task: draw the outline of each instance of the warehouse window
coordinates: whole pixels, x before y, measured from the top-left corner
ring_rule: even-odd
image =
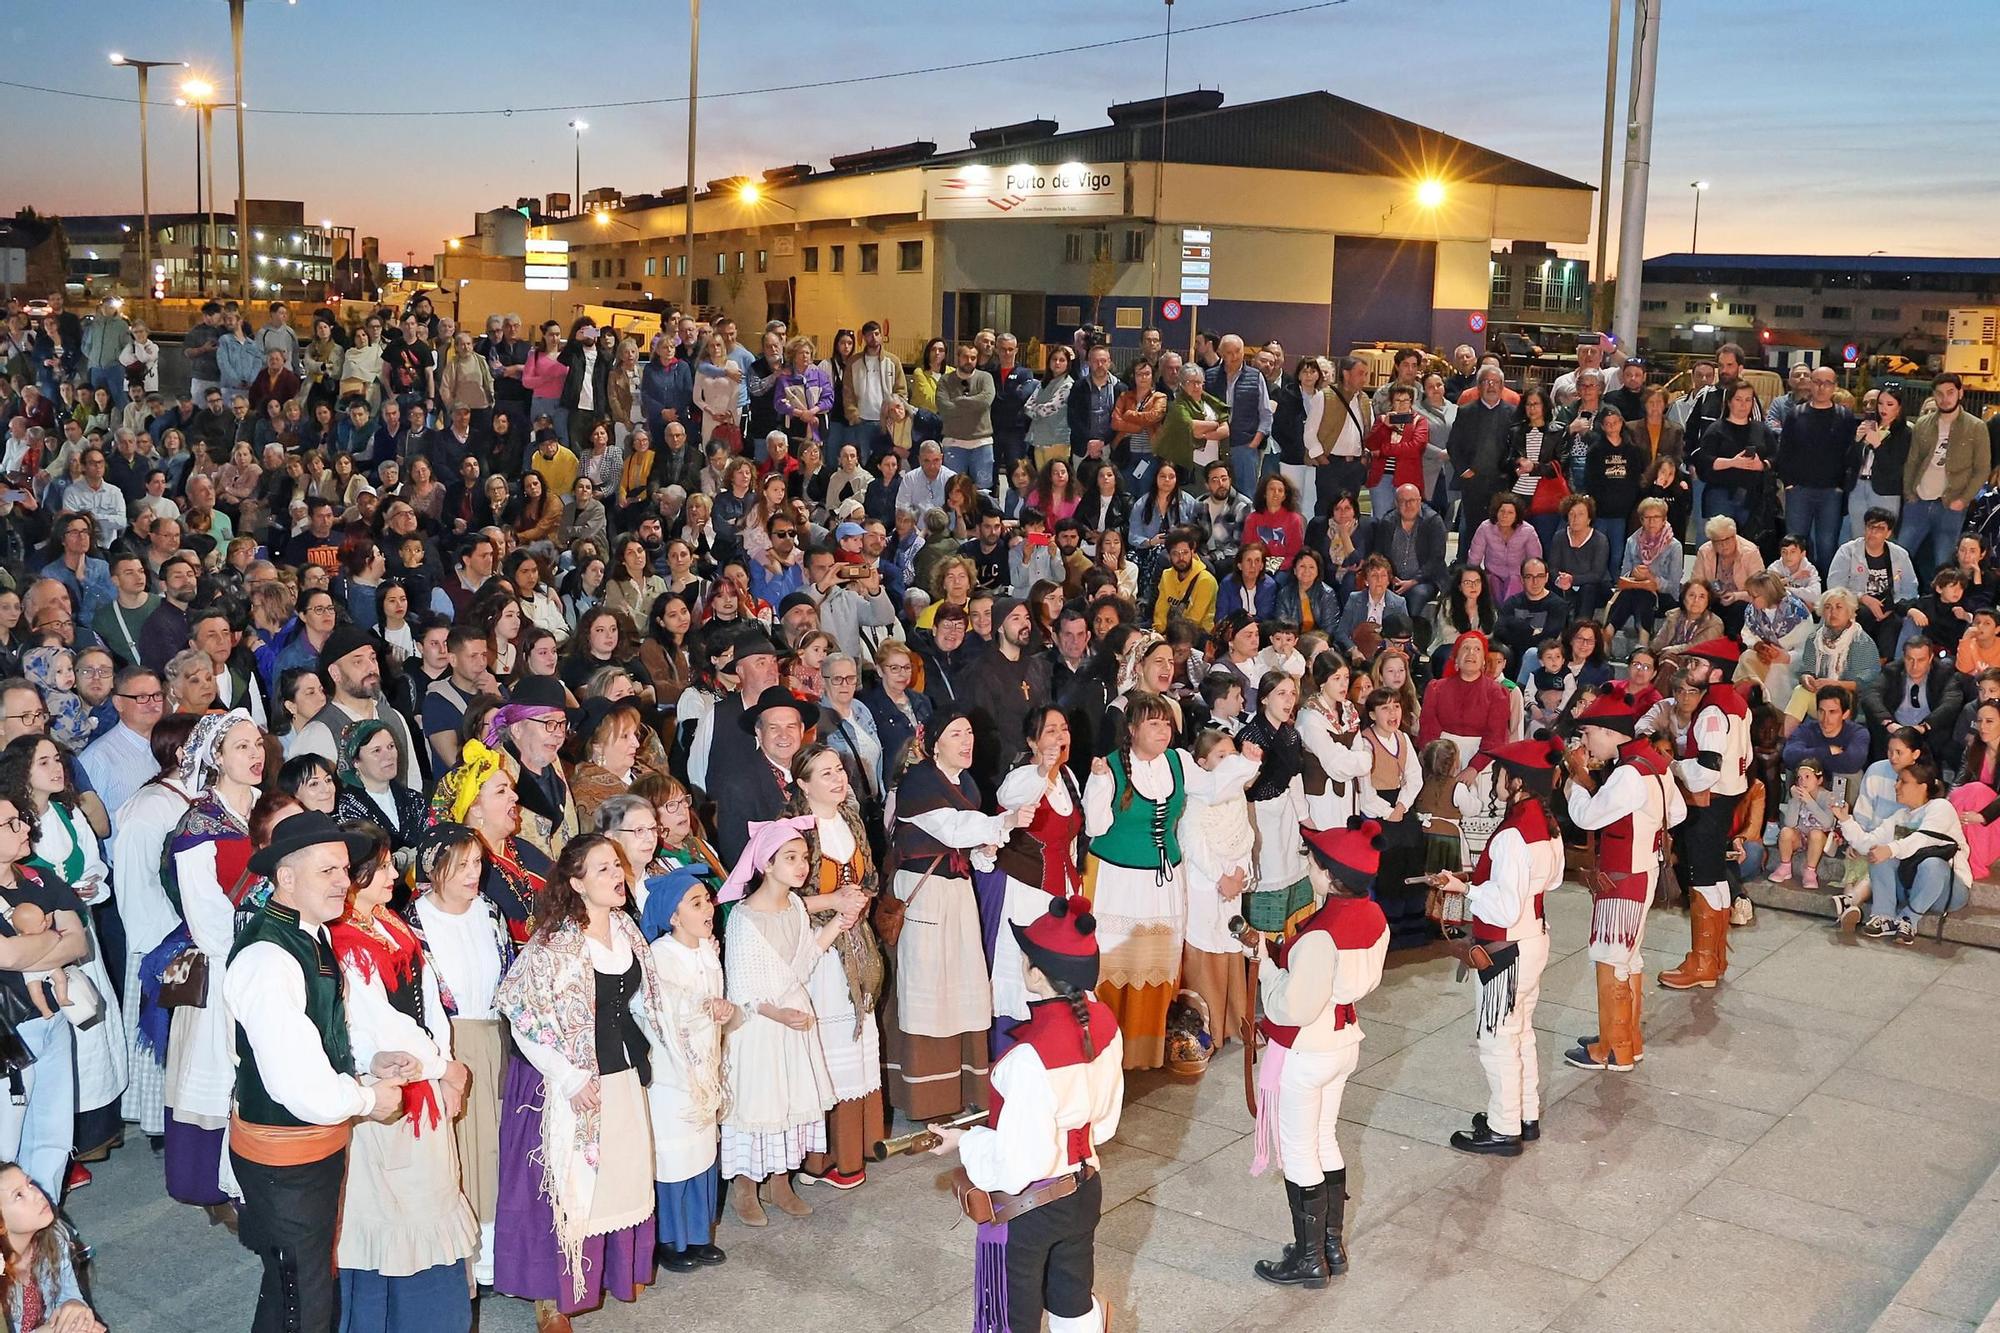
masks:
[[[1948,323],[1949,311],[1941,309],[1923,309],[1920,313],[1921,322],[1928,324],[1943,324]]]
[[[1144,262],[1146,255],[1146,232],[1140,229],[1129,229],[1124,232],[1123,263],[1137,263]]]
[[[1709,303],[1705,301],[1694,300],[1684,302],[1684,314],[1706,314],[1709,309]]]
[[[815,273],[819,271],[819,252],[818,247],[805,247],[803,251],[803,271],[809,273]]]
[[[1496,264],[1491,264],[1490,304],[1498,306],[1510,306],[1512,302],[1512,269]]]
[[[1823,306],[1821,312],[1821,318],[1828,320],[1843,320],[1851,318],[1852,308],[1844,306]]]
[[[718,252],[715,258],[715,272],[718,276],[725,275],[728,271],[727,256],[726,252]]]
[[[674,268],[676,276],[685,277],[687,273],[688,257],[685,253],[675,257]]]
[[[1540,271],[1534,267],[1524,271],[1523,293],[1521,308],[1527,311],[1540,311],[1543,307],[1544,279]]]
[[[1880,322],[1894,322],[1900,320],[1900,309],[1894,308],[1873,307],[1871,311],[1871,319]]]
[[[621,278],[625,277],[627,272],[627,260],[623,257],[619,257],[616,262],[617,266],[617,276]]]
[[[1063,263],[1079,263],[1083,261],[1083,238],[1082,233],[1072,232],[1064,235],[1064,248]]]
[[[644,276],[657,276],[658,270],[658,261],[657,257],[648,256],[645,261],[644,270]]]
[[[898,243],[898,272],[912,272],[921,270],[923,265],[923,242],[919,240],[906,240]]]
[[[1651,313],[1664,312],[1667,306],[1666,300],[1648,299],[1641,302],[1642,312]]]
[[[746,271],[746,252],[740,251],[735,253],[735,267],[737,272],[741,273]]]
[[[863,243],[858,246],[858,271],[865,274],[872,274],[879,271],[879,245],[875,243]]]
[[[1774,308],[1774,318],[1803,318],[1805,312],[1803,304],[1777,304]]]
[[[1753,317],[1757,315],[1758,308],[1756,304],[1750,303],[1731,302],[1728,306],[1728,313],[1732,316]]]
[[[845,245],[834,245],[829,248],[830,254],[830,270],[835,273],[840,273],[844,271]]]
[[[1113,252],[1112,239],[1108,231],[1104,230],[1098,230],[1091,233],[1093,242],[1093,248],[1092,252],[1093,262],[1110,261]]]
[[[767,272],[769,251],[760,248],[756,253],[756,272],[762,273]]]

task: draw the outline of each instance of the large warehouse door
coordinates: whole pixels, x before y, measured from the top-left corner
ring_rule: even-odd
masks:
[[[1330,348],[1336,355],[1345,354],[1356,344],[1377,341],[1427,345],[1431,336],[1436,251],[1434,243],[1341,235],[1335,238]]]

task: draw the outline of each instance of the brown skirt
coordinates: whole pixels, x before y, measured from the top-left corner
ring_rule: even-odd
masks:
[[[827,1114],[827,1153],[807,1153],[803,1168],[809,1175],[822,1176],[832,1169],[849,1176],[861,1172],[866,1165],[869,1146],[886,1136],[886,1115],[880,1089],[860,1097],[838,1102]]]
[[[1161,1068],[1165,1062],[1165,1039],[1168,1010],[1178,988],[1172,984],[1123,987],[1104,983],[1097,988],[1097,998],[1114,1013],[1123,1042],[1123,1067],[1128,1070]]]
[[[454,1124],[463,1191],[481,1225],[490,1227],[497,1215],[501,1087],[505,1061],[500,1019],[451,1019],[454,1057],[469,1068],[470,1080],[464,1108]]]
[[[1181,969],[1181,986],[1199,994],[1208,1007],[1213,1050],[1219,1051],[1227,1040],[1240,1040],[1244,1021],[1252,1016],[1245,964],[1240,955],[1207,953],[1190,945],[1184,945]]]
[[[891,1105],[910,1121],[928,1121],[954,1116],[965,1109],[988,1107],[988,1032],[984,1030],[951,1037],[931,1037],[905,1033],[896,1019],[892,991],[880,1012],[886,1068],[886,1083]]]

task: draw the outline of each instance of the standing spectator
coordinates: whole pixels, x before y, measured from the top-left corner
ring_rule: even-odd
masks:
[[[1255,492],[1273,422],[1274,406],[1268,382],[1260,370],[1247,359],[1242,338],[1230,333],[1220,343],[1221,362],[1207,373],[1207,390],[1228,404],[1230,413],[1229,428],[1230,459],[1237,489],[1247,494]]]
[[[1496,492],[1513,484],[1506,468],[1518,410],[1506,401],[1504,376],[1498,365],[1479,369],[1476,394],[1468,401],[1459,403],[1448,443],[1449,469],[1460,498],[1459,532],[1462,542],[1469,539],[1483,518],[1491,512],[1491,498]]]
[[[1326,383],[1326,364],[1318,357],[1305,357],[1298,362],[1290,382],[1280,389],[1273,409],[1272,438],[1277,447],[1279,472],[1299,495],[1302,514],[1317,515],[1317,473],[1327,456],[1319,437],[1326,412],[1333,399]]]
[[[948,466],[958,474],[971,476],[982,492],[991,492],[994,484],[994,457],[991,409],[996,391],[992,376],[978,365],[978,349],[970,343],[961,343],[957,350],[955,368],[941,376],[935,389]]]
[[[1768,430],[1758,414],[1755,393],[1748,381],[1736,381],[1730,386],[1721,417],[1704,425],[1703,434],[1695,438],[1689,458],[1703,487],[1701,504],[1704,518],[1725,515],[1734,519],[1739,527],[1751,524],[1764,488],[1764,476],[1770,451]]]
[[[598,326],[586,315],[572,325],[569,340],[558,357],[566,368],[560,402],[568,417],[568,440],[573,448],[577,439],[589,440],[589,428],[598,421],[610,419],[610,381],[614,358],[612,352],[600,345]]]
[[[1908,552],[1921,578],[1937,567],[1951,563],[1967,507],[1986,482],[1992,467],[1988,425],[1974,413],[1962,411],[1963,383],[1957,374],[1945,373],[1933,381],[1932,396],[1937,407],[1915,422],[1903,473],[1902,546]]]
[[[206,393],[221,386],[217,348],[222,335],[222,306],[217,302],[209,301],[202,304],[199,321],[183,336],[182,349],[190,370],[190,395],[195,403],[206,402]]]
[[[1082,457],[1103,457],[1113,436],[1112,415],[1122,386],[1111,372],[1109,347],[1101,345],[1089,349],[1085,371],[1077,379],[1068,397],[1067,405],[1072,463]]]
[[[256,339],[261,351],[266,354],[275,351],[283,354],[285,367],[296,371],[299,367],[301,349],[297,336],[290,326],[288,307],[283,301],[268,304],[265,325],[257,332]]]
[[[1423,464],[1429,444],[1429,419],[1416,413],[1414,391],[1408,385],[1395,385],[1388,388],[1388,411],[1378,415],[1365,441],[1369,456],[1368,481],[1372,514],[1379,517],[1387,514],[1395,504],[1395,492],[1401,484],[1413,484],[1423,496]]]
[[[96,316],[82,334],[82,357],[90,388],[108,390],[115,406],[122,409],[128,400],[127,378],[122,358],[133,339],[130,325],[120,313],[120,303],[108,294],[100,303]]]
[[[1856,424],[1853,441],[1846,449],[1847,518],[1850,537],[1863,531],[1867,510],[1878,507],[1898,515],[1901,509],[1903,476],[1912,441],[1912,430],[1899,397],[1889,392],[1877,395],[1874,406]]]
[[[1856,439],[1854,415],[1834,401],[1839,378],[1831,366],[1823,366],[1810,372],[1808,398],[1786,414],[1776,447],[1775,474],[1785,486],[1785,527],[1806,537],[1814,564],[1823,568],[1831,562],[1838,543],[1843,507],[1843,493],[1848,453]]]

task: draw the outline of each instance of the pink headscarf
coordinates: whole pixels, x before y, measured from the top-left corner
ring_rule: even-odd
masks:
[[[792,840],[803,839],[816,824],[816,818],[810,814],[766,822],[753,821],[748,824],[749,840],[744,852],[735,864],[717,896],[718,903],[730,903],[744,897],[750,879],[767,868],[780,848]]]

